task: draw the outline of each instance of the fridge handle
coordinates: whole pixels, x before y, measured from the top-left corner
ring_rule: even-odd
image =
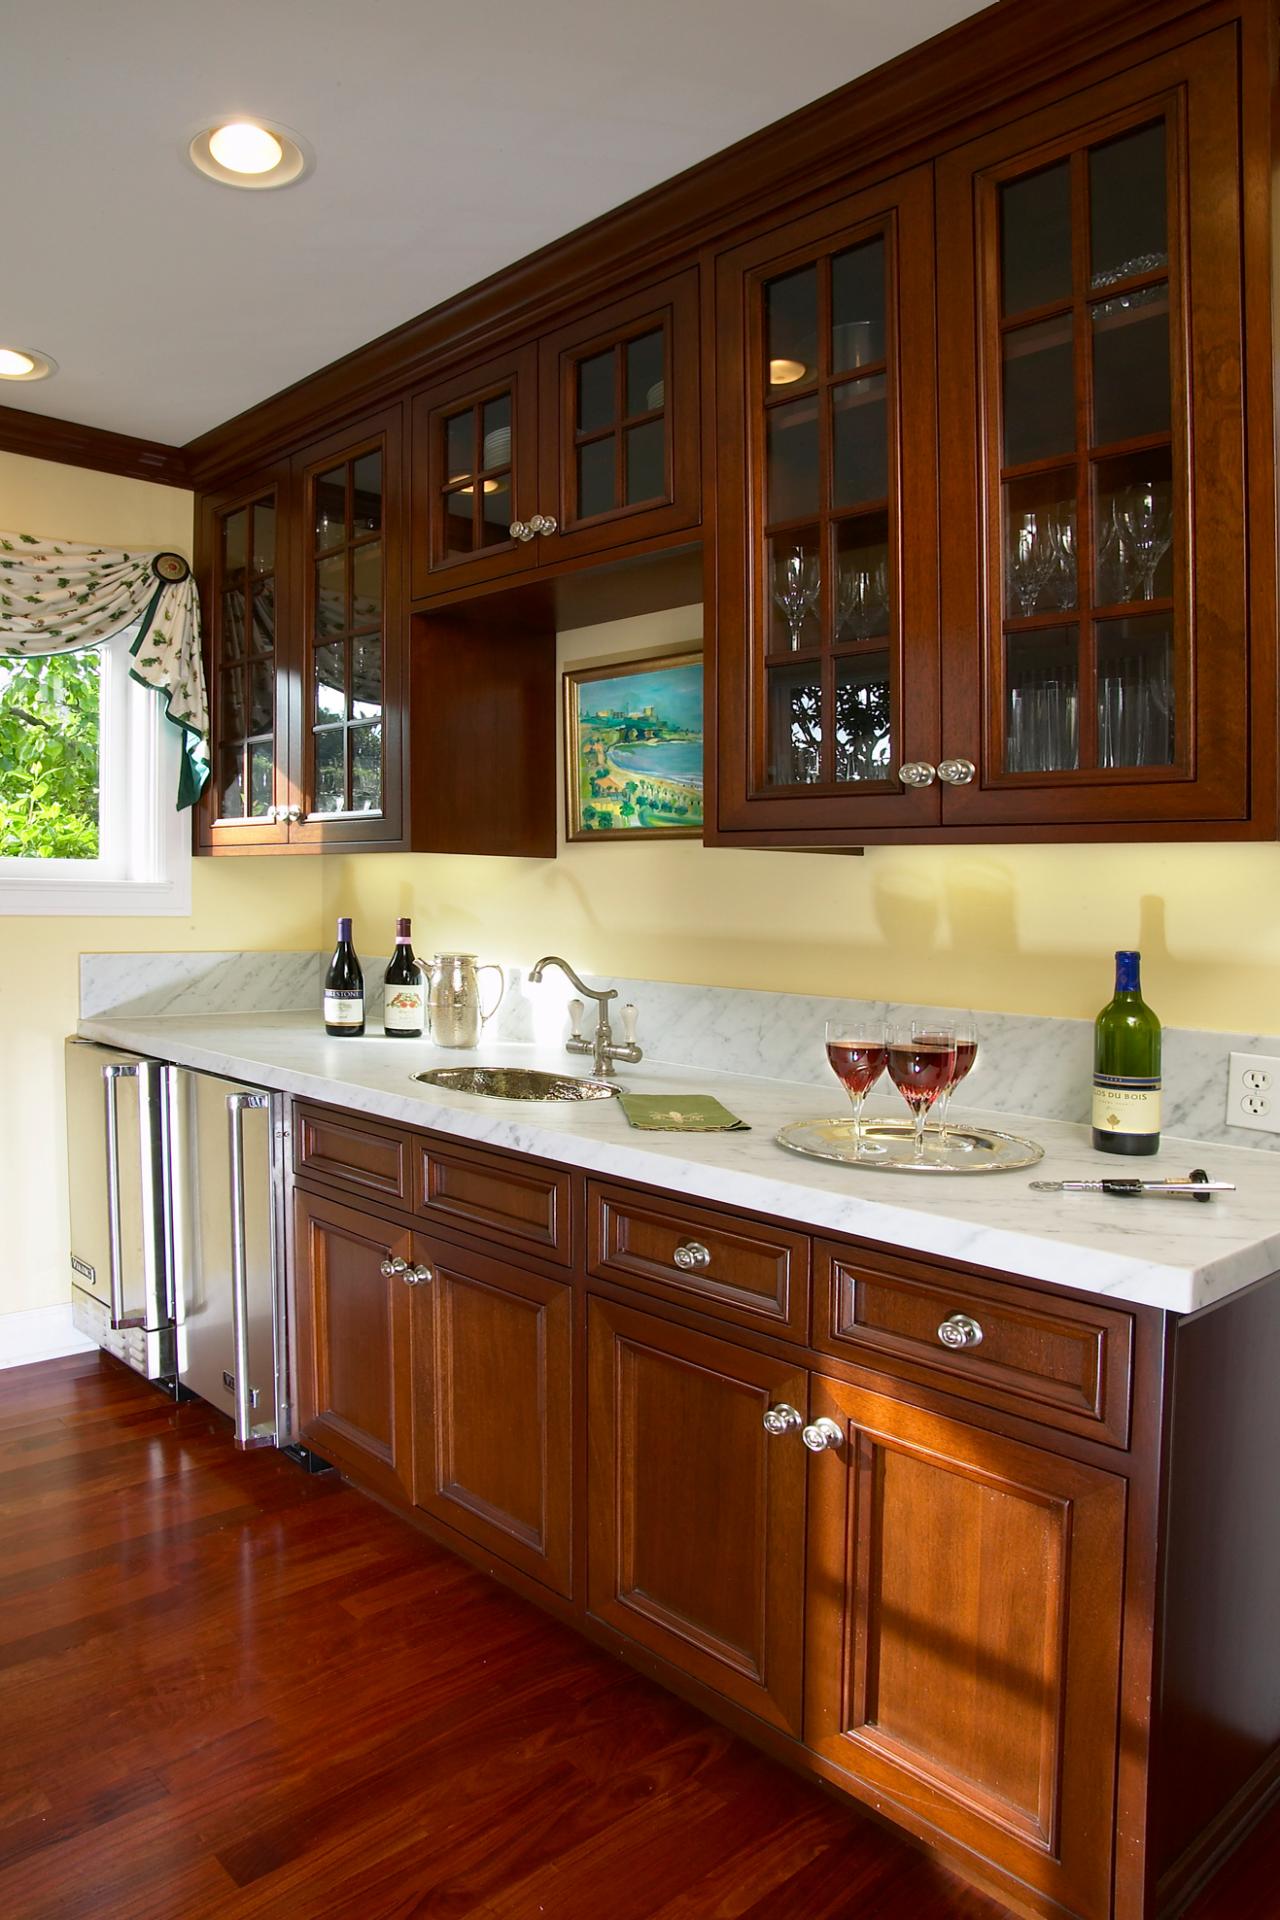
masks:
[[[245,1216],[243,1117],[244,1110],[268,1108],[270,1096],[259,1092],[237,1092],[227,1096],[230,1149],[233,1362],[235,1373],[235,1445],[241,1450],[275,1443],[272,1428],[254,1429],[252,1418],[249,1343],[248,1285]]]
[[[115,1062],[102,1066],[105,1102],[105,1137],[108,1214],[108,1255],[110,1298],[110,1326],[117,1331],[146,1325],[146,1313],[126,1316],[124,1299],[118,1122],[116,1092],[118,1080],[125,1077],[138,1077],[138,1065]]]

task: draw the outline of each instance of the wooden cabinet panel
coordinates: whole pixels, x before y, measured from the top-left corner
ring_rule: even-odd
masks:
[[[748,1326],[767,1327],[780,1336],[804,1341],[808,1330],[809,1241],[805,1235],[754,1223],[734,1223],[730,1218],[682,1201],[665,1201],[623,1188],[592,1182],[588,1186],[588,1271],[599,1277],[614,1280]]]
[[[840,1446],[816,1457],[811,1468],[806,1742],[847,1775],[854,1790],[872,1802],[887,1793],[909,1825],[939,1829],[1087,1920],[1109,1914],[1124,1549],[1125,1485],[1118,1477],[829,1380],[814,1379],[813,1417],[831,1419],[842,1435]]]
[[[411,1496],[412,1411],[411,1292],[400,1276],[382,1273],[383,1262],[411,1260],[411,1237],[407,1230],[386,1226],[375,1216],[299,1191],[295,1193],[295,1257],[300,1425],[306,1442],[369,1488],[399,1503]]]
[[[471,1254],[415,1236],[416,1257],[430,1266],[434,1279],[416,1289],[415,1478],[417,1505],[563,1596],[571,1593],[572,1293],[566,1281],[544,1278],[504,1260]]]
[[[296,1171],[394,1201],[406,1200],[409,1187],[408,1144],[403,1136],[360,1117],[294,1103],[294,1162]]]
[[[805,1455],[795,1433],[773,1439],[763,1430],[762,1417],[771,1405],[786,1403],[804,1412],[806,1383],[803,1371],[595,1298],[589,1302],[589,1607],[596,1617],[767,1721],[798,1736],[801,1708]]]
[[[824,1350],[946,1386],[949,1392],[1123,1446],[1129,1433],[1133,1316],[1121,1310],[1057,1298],[1002,1282],[945,1273],[905,1258],[879,1253],[865,1255],[825,1243],[818,1247],[814,1345]],[[939,1330],[960,1318],[971,1324],[960,1330],[978,1342],[957,1349],[946,1346]]]
[[[534,1251],[543,1251],[563,1265],[570,1261],[570,1182],[568,1173],[511,1155],[487,1155],[419,1138],[415,1141],[414,1210],[440,1223],[497,1238]]]

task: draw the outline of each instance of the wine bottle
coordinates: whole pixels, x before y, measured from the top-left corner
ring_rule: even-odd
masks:
[[[1154,1155],[1160,1144],[1161,1056],[1161,1022],[1141,997],[1139,952],[1123,950],[1116,953],[1115,995],[1096,1017],[1092,1117],[1094,1148],[1105,1152],[1130,1155]]]
[[[337,944],[325,978],[323,1011],[326,1032],[333,1036],[363,1035],[365,1022],[363,974],[352,941],[352,919],[339,918]]]
[[[401,917],[397,922],[395,949],[385,972],[384,1009],[384,1030],[387,1037],[421,1037],[424,1030],[425,988],[424,970],[413,954],[411,942],[411,921]]]

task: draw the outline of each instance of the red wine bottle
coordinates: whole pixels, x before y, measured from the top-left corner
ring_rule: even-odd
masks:
[[[1160,1145],[1161,1055],[1162,1023],[1141,997],[1139,952],[1124,949],[1116,953],[1115,995],[1099,1014],[1095,1024],[1092,1136],[1095,1149],[1114,1154],[1149,1155],[1156,1153]]]
[[[387,1037],[421,1037],[424,1030],[425,988],[424,970],[413,954],[411,940],[411,921],[401,917],[397,922],[396,944],[385,974],[384,1001],[384,1030]]]
[[[339,918],[337,944],[325,977],[323,1012],[326,1032],[334,1037],[363,1035],[365,1024],[364,989],[362,970],[352,942],[352,922],[349,917]]]

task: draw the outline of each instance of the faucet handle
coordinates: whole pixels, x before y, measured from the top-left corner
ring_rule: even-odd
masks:
[[[638,1021],[638,1007],[633,1003],[626,1003],[621,1010],[620,1016],[623,1033],[624,1043],[629,1046],[634,1045],[636,1041],[636,1032]]]
[[[572,1037],[576,1039],[582,1039],[581,1027],[585,1011],[585,1004],[580,998],[572,998],[568,1005],[568,1010],[571,1021],[572,1031]]]

